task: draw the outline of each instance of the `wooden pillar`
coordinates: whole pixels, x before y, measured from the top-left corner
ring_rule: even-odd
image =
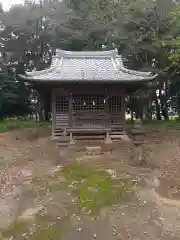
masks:
[[[105,88],[105,104],[104,108],[106,120],[106,126],[104,127],[108,128],[109,116],[109,93],[107,88]],[[111,134],[111,130],[109,133],[109,129],[106,133],[106,135],[104,143],[107,144],[111,144],[112,142],[110,132]]]
[[[69,127],[72,127],[73,121],[73,97],[71,92],[69,93],[68,104],[68,121]],[[72,132],[70,130],[70,138],[69,145],[74,145],[75,143],[75,141],[74,141]]]
[[[52,108],[52,138],[55,138],[55,134],[56,122],[56,93],[54,89],[51,90],[52,95],[51,93]]]
[[[105,90],[105,95],[104,93],[105,98],[105,102],[104,109],[106,121],[105,123],[105,127],[108,127],[109,111],[108,96],[109,98],[107,87]]]
[[[125,90],[124,88],[121,92],[121,120],[123,127],[125,124],[125,113],[126,109],[125,102]]]
[[[72,93],[69,93],[68,106],[68,119],[69,123],[68,121],[69,127],[72,127],[73,119],[73,102]]]

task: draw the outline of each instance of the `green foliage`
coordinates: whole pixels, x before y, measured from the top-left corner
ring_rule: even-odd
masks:
[[[115,47],[126,57],[126,65],[132,69],[145,70],[159,73],[158,83],[155,88],[164,88],[163,83],[169,81],[169,86],[173,85],[173,88],[168,87],[167,93],[168,99],[164,100],[160,99],[163,106],[173,96],[176,101],[176,108],[179,109],[178,104],[179,85],[172,79],[179,72],[179,31],[180,7],[169,0],[124,0],[120,1],[96,0],[82,0],[56,1],[42,0],[40,4],[32,0],[24,2],[26,4],[19,6],[15,6],[7,12],[1,11],[0,22],[5,25],[5,29],[0,32],[1,69],[0,82],[0,117],[6,116],[11,114],[20,115],[31,111],[31,107],[32,91],[28,91],[20,79],[17,74],[29,70],[35,69],[39,70],[43,69],[49,65],[55,48],[62,48],[68,50],[102,50],[102,45],[107,49],[111,49]],[[153,105],[156,99],[155,89],[149,93]]]

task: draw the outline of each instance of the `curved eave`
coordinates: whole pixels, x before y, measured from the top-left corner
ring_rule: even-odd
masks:
[[[146,78],[149,77],[153,76],[152,75],[152,73],[150,72],[145,72],[133,70],[129,69],[125,67],[123,61],[122,62],[122,57],[123,56],[119,55],[114,59],[112,59],[113,65],[117,70],[121,70],[122,72],[127,73],[131,75],[133,75]],[[157,75],[154,76],[157,77]]]
[[[127,80],[119,79],[52,79],[54,78],[47,80],[49,79],[43,79],[33,78],[22,75],[19,77],[21,77],[25,80],[29,82],[47,83],[80,83],[84,82],[83,83],[102,83],[106,82],[111,83],[125,83],[129,84],[136,83],[142,83],[154,80],[157,76],[158,75],[150,76],[152,77],[140,78],[135,78]]]
[[[126,68],[123,63],[122,56],[117,54],[117,50],[103,51],[99,51],[91,52],[93,51],[79,52],[74,52],[61,50],[57,49],[56,54],[53,58],[50,67],[44,70],[38,71],[26,72],[25,75],[18,75],[27,81],[32,82],[45,82],[43,83],[55,82],[59,83],[66,82],[66,83],[71,82],[109,82],[111,83],[120,82],[124,83],[145,82],[154,80],[157,76],[157,74],[152,76],[152,72],[143,72],[132,70]],[[77,77],[74,71],[74,79],[70,74],[68,80],[64,78],[68,78],[67,74],[63,76],[63,68],[66,62],[66,58],[67,59],[71,58],[77,58],[77,62],[80,58],[80,64],[76,66],[81,68],[81,62],[83,58],[92,58],[90,59],[105,58],[110,60],[109,65],[113,67],[108,71],[112,72],[112,79],[108,78],[108,74],[104,76],[104,80],[103,78],[99,79],[100,76],[92,76],[88,79],[83,78],[83,76],[77,75]],[[67,68],[66,71],[67,73]]]
[[[66,61],[66,59],[73,58],[82,61],[82,58],[90,58],[94,59],[101,58],[106,58],[110,60],[109,66],[110,64],[112,65],[112,69],[110,71],[114,72],[114,78],[112,75],[112,79],[107,78],[109,80],[106,80],[106,77],[103,79],[78,79],[80,81],[135,81],[145,81],[152,80],[158,76],[156,75],[152,76],[152,72],[143,72],[127,69],[124,65],[122,60],[122,56],[117,54],[116,50],[97,52],[74,52],[61,50],[57,50],[56,52],[56,56],[53,57],[50,67],[44,70],[39,71],[25,72],[25,76],[20,76],[24,78],[24,79],[38,81],[77,81],[77,76],[71,80],[71,76],[69,76],[69,79],[63,79],[63,77],[61,73],[63,73],[63,67]],[[58,73],[62,76],[58,79],[57,75],[55,79],[49,77],[54,74]],[[123,76],[123,73],[125,73],[126,77]],[[122,79],[125,78],[125,80]]]
[[[33,77],[37,77],[41,75],[47,75],[45,74],[50,73],[57,70],[57,68],[61,68],[63,60],[62,56],[61,58],[57,58],[56,56],[53,56],[52,61],[50,67],[43,70],[37,71],[25,72],[26,76]]]

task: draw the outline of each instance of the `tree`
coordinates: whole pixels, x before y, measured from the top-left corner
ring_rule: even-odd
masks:
[[[133,96],[127,97],[128,105],[136,109],[136,115],[144,115],[151,116],[155,105],[157,118],[160,119],[163,114],[164,119],[168,119],[168,110],[170,103],[175,101],[173,97],[177,94],[175,83],[178,79],[179,49],[179,34],[178,29],[179,13],[173,9],[174,5],[170,0],[160,0],[154,1],[148,0],[123,0],[119,1],[107,0],[71,0],[67,1],[49,0],[42,0],[38,2],[27,0],[24,5],[12,7],[9,12],[2,12],[0,16],[0,20],[6,27],[0,34],[0,51],[2,56],[6,56],[6,68],[1,61],[1,68],[3,75],[0,85],[3,85],[4,80],[11,75],[7,67],[12,70],[18,72],[19,68],[30,71],[34,69],[41,70],[48,66],[56,48],[62,48],[68,50],[92,50],[117,47],[120,53],[124,56],[126,60],[125,64],[132,69],[145,70],[159,73],[159,77],[156,84],[145,95],[138,92]],[[24,98],[22,89],[26,89],[25,88],[16,74],[13,78],[13,88],[7,80],[5,84],[11,86],[9,92],[14,92],[14,87],[18,88],[18,96]],[[135,106],[141,104],[142,108],[139,112]],[[173,10],[174,13],[169,18],[169,12]],[[169,36],[173,36],[173,40],[169,42]],[[49,109],[45,103],[44,109]],[[19,101],[14,98],[15,102]]]

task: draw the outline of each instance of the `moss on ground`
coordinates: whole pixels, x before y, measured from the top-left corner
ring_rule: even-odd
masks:
[[[66,219],[63,219],[54,221],[46,216],[37,216],[32,220],[28,221],[24,221],[18,220],[11,224],[7,229],[2,231],[1,234],[2,239],[11,239],[12,236],[14,240],[21,240],[25,239],[30,240],[48,240],[52,239],[55,240],[59,240],[65,228]]]
[[[45,177],[35,177],[30,181],[31,187],[32,196],[36,198],[40,198],[46,194],[47,193],[52,193],[56,191],[61,190],[64,186],[64,178],[63,180],[61,176],[60,178],[60,172],[59,172],[55,174],[57,175]]]
[[[37,228],[35,232],[30,236],[29,235],[28,240],[47,240],[51,239],[55,240],[59,240],[60,236],[61,237],[63,230],[62,223],[60,221],[50,222],[47,226],[43,227],[41,227],[41,226]]]
[[[43,194],[48,191],[53,195],[53,193],[61,189],[68,191],[72,197],[72,200],[67,207],[69,217],[71,214],[71,210],[76,213],[87,213],[97,215],[102,208],[118,204],[122,200],[131,193],[131,186],[128,181],[124,181],[117,179],[113,179],[106,172],[83,163],[75,162],[65,165],[61,172],[56,173],[56,175],[52,177],[47,177],[47,179],[36,178],[32,179],[31,183],[36,192],[36,197],[38,196],[42,197]],[[58,240],[65,228],[64,219],[53,219],[53,216],[46,215],[39,213],[34,219],[30,219],[25,222],[18,220],[9,226],[9,228],[2,231],[2,239],[5,238],[9,239],[13,236],[13,240],[20,240],[24,239],[31,240],[50,240],[48,239]],[[61,182],[61,176],[65,176],[65,181]],[[66,225],[68,228],[68,221],[66,216]],[[59,199],[60,203],[61,205],[61,199]]]
[[[86,164],[74,162],[65,166],[63,170],[64,175],[68,182],[69,186],[72,190],[72,194],[75,196],[73,200],[74,204],[78,210],[86,209],[86,211],[90,213],[95,214],[105,207],[114,205],[118,203],[126,196],[131,192],[131,187],[128,181],[121,181],[117,179],[113,179],[104,171],[99,170],[92,167]]]
[[[20,221],[16,221],[12,223],[9,227],[1,232],[2,239],[3,238],[10,238],[12,235],[16,240],[16,236],[17,238],[18,236],[23,234],[27,226],[26,227],[26,222],[19,220]]]

